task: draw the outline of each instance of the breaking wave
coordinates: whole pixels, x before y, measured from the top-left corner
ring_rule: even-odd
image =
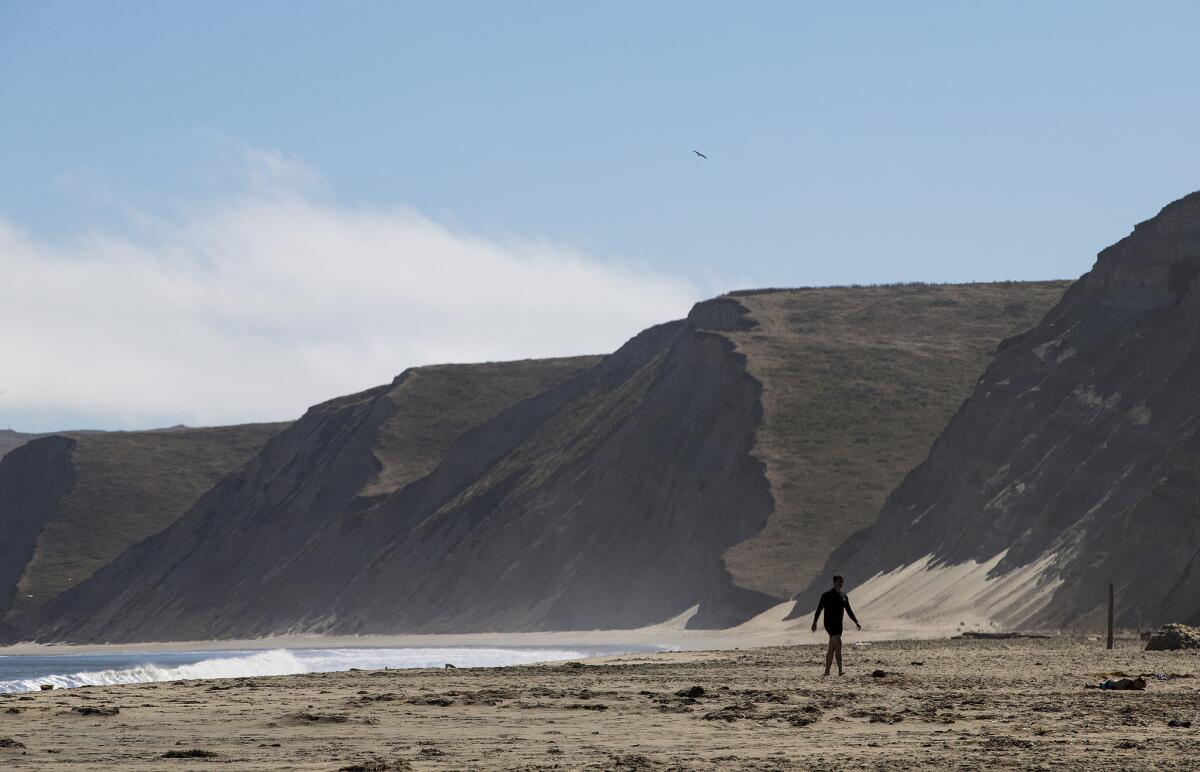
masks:
[[[146,661],[132,666],[64,673],[30,674],[26,677],[0,681],[0,694],[41,690],[43,684],[51,684],[56,688],[172,681],[178,680],[287,675],[306,673],[345,671],[354,668],[365,669],[441,667],[448,663],[460,667],[489,667],[581,658],[630,651],[630,648],[606,650],[522,648],[448,647],[439,648],[333,649],[281,649],[252,652],[236,652],[236,657],[225,651],[216,657],[214,652],[175,652],[168,655],[173,658],[189,657],[195,660],[181,664],[154,663],[155,655],[114,655],[111,659],[122,659],[124,664],[139,656]],[[71,655],[38,658],[43,670],[48,660],[61,660],[55,665],[63,665],[76,658]],[[10,664],[20,657],[0,657]],[[86,658],[92,663],[99,659],[95,656]]]

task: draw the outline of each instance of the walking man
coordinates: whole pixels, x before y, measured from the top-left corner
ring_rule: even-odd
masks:
[[[840,676],[844,674],[842,656],[843,612],[847,613],[860,631],[861,627],[849,603],[848,596],[842,592],[844,581],[842,575],[833,576],[833,587],[821,596],[812,625],[812,630],[815,634],[817,627],[817,621],[824,610],[824,627],[829,636],[824,675],[828,677],[835,656]]]

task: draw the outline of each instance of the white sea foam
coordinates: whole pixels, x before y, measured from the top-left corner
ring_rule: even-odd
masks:
[[[198,679],[286,675],[303,673],[344,671],[353,668],[367,669],[440,667],[448,663],[460,667],[486,667],[583,658],[598,653],[568,649],[522,649],[461,647],[456,648],[320,649],[279,649],[228,656],[213,656],[189,664],[167,665],[145,664],[124,668],[57,674],[0,681],[0,693],[36,691],[44,684],[53,684],[56,688]]]

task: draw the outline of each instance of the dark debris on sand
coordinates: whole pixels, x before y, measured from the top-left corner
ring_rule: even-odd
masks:
[[[214,758],[219,755],[212,751],[196,748],[185,750],[173,750],[165,752],[160,756],[163,758],[184,759],[199,758]]]
[[[407,761],[396,761],[390,762],[378,759],[373,759],[344,766],[339,768],[337,772],[402,772],[413,769]]]

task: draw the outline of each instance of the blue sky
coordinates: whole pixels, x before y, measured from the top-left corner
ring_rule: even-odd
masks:
[[[261,390],[290,377],[314,382],[297,399],[320,399],[319,390],[365,386],[411,364],[458,357],[497,358],[610,348],[647,323],[682,313],[692,299],[737,287],[921,280],[945,281],[1074,277],[1090,268],[1095,253],[1166,203],[1200,187],[1200,55],[1195,44],[1200,5],[1193,3],[582,3],[33,2],[0,4],[0,217],[25,271],[56,261],[92,263],[86,289],[140,307],[103,263],[156,253],[173,281],[211,258],[198,244],[227,218],[303,211],[353,229],[354,217],[402,213],[401,275],[425,258],[413,251],[428,228],[442,229],[463,248],[491,244],[526,268],[563,262],[611,272],[652,291],[644,304],[604,322],[604,297],[587,320],[529,298],[502,313],[532,316],[491,347],[475,345],[468,315],[454,341],[419,350],[378,343],[374,364],[329,381],[282,362],[263,370]],[[284,417],[303,406],[262,401],[202,411],[203,389],[149,410],[105,399],[47,398],[44,383],[0,383],[0,426],[59,429],[65,421],[112,427],[183,418],[203,422]],[[220,318],[225,339],[244,346],[242,331],[289,350],[294,364],[310,337],[280,322]],[[161,392],[175,389],[186,364],[130,371]],[[135,376],[65,364],[60,376],[98,377],[116,395]],[[448,258],[446,275],[421,286],[428,295],[474,272],[473,263]],[[52,276],[38,275],[42,308],[73,303]],[[410,314],[379,335],[411,338],[431,320]],[[358,234],[329,237],[331,272]],[[70,349],[64,339],[27,338],[14,349]],[[539,340],[539,320],[580,333]],[[234,366],[214,347],[207,370]],[[250,236],[230,264],[261,246]],[[387,326],[385,309],[363,323]],[[255,251],[257,271],[274,258]],[[98,310],[92,325],[116,325]]]

